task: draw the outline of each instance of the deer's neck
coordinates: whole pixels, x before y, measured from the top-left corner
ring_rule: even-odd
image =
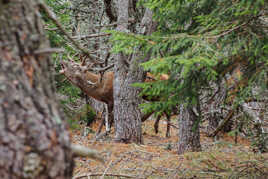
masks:
[[[91,81],[93,83],[97,83],[99,81],[100,75],[95,74],[91,72],[87,72],[85,76],[87,81]]]
[[[81,81],[84,83],[81,83],[80,87],[87,95],[92,97],[100,101],[107,103],[113,103],[113,72],[107,72],[103,75],[102,80],[100,80],[100,76],[90,72],[87,72],[85,75],[84,80]],[[94,83],[94,85],[91,85],[87,83],[90,81],[90,83]]]

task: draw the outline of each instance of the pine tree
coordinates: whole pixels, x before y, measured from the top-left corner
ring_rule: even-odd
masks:
[[[151,60],[143,64],[143,67],[156,75],[165,73],[169,75],[169,80],[155,83],[148,83],[137,85],[143,88],[143,94],[151,96],[161,96],[161,100],[156,102],[148,103],[142,105],[145,112],[156,111],[160,114],[164,111],[173,109],[180,105],[184,105],[193,109],[198,107],[200,94],[202,94],[204,88],[210,87],[211,84],[222,80],[227,76],[233,73],[234,69],[239,66],[243,67],[236,80],[232,81],[232,91],[229,92],[230,102],[234,108],[241,104],[246,100],[253,96],[252,91],[252,87],[259,86],[266,88],[267,80],[266,74],[268,53],[267,18],[268,2],[264,0],[239,0],[235,1],[225,0],[221,1],[199,0],[147,0],[142,2],[154,12],[154,17],[158,22],[158,31],[150,36],[135,35],[128,33],[114,33],[112,41],[114,43],[114,51],[119,52],[131,53],[137,47],[146,54],[151,51],[152,55]],[[196,119],[197,123],[201,119]]]

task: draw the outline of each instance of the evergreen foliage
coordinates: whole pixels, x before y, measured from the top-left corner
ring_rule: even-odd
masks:
[[[111,40],[114,52],[119,52],[130,53],[139,48],[146,54],[151,52],[152,56],[151,60],[142,65],[145,69],[157,75],[164,73],[170,75],[169,80],[155,83],[147,83],[136,85],[143,88],[143,94],[151,96],[161,96],[163,100],[149,104],[147,103],[142,105],[144,112],[169,110],[181,103],[196,104],[203,88],[214,82],[221,81],[226,75],[231,74],[233,69],[238,65],[243,66],[243,72],[239,78],[235,83],[235,94],[232,94],[238,104],[252,96],[252,87],[256,86],[267,87],[267,75],[266,75],[268,51],[268,41],[267,30],[268,22],[267,18],[268,6],[268,2],[264,0],[238,0],[234,1],[226,0],[219,1],[201,0],[145,0],[140,2],[154,11],[155,20],[159,22],[158,31],[150,36],[146,36],[113,32],[113,36]]]
[[[69,1],[65,1],[45,0],[46,3],[52,10],[58,18],[59,22],[65,26],[63,27],[67,27],[67,31],[69,26],[68,26],[71,22],[71,14],[69,9],[68,11],[68,7],[70,7],[70,3],[67,2]],[[43,15],[43,19],[45,22],[45,26],[47,30],[46,32],[48,35],[50,41],[50,45],[53,47],[63,47],[67,48],[69,46],[65,46],[66,44],[66,42],[62,35],[58,32],[61,32],[57,30],[57,26],[53,23],[51,19],[49,19],[44,13]]]
[[[60,61],[69,59],[67,54],[75,54],[75,50],[71,46],[63,34],[58,28],[54,22],[48,17],[46,13],[41,13],[45,24],[45,31],[48,36],[50,43],[51,48],[64,48],[64,53],[52,54],[54,67],[56,72],[55,76],[55,84],[57,92],[61,97],[60,100],[62,107],[67,118],[67,121],[71,128],[77,128],[80,120],[84,120],[87,114],[84,114],[84,112],[76,109],[77,108],[70,108],[70,106],[77,107],[77,99],[81,98],[81,90],[77,87],[73,85],[61,74],[59,74],[60,69],[61,71]],[[67,32],[70,32],[72,27],[72,13],[70,7],[71,6],[70,1],[61,0],[57,1],[53,0],[45,0],[45,2],[50,9],[54,12],[58,20],[64,27]],[[92,113],[90,116],[90,120],[96,115]],[[92,109],[90,109],[89,112],[91,114]]]
[[[75,50],[70,46],[68,44],[61,31],[57,28],[56,24],[52,22],[52,20],[48,18],[46,14],[44,12],[43,17],[43,19],[45,23],[45,26],[46,32],[49,38],[51,47],[58,48],[64,48],[65,52],[62,54],[53,54],[54,67],[55,67],[57,73],[55,76],[57,93],[58,92],[69,97],[68,99],[64,100],[62,100],[62,104],[69,103],[74,103],[76,99],[80,97],[81,91],[80,89],[71,84],[66,80],[65,79],[63,75],[58,74],[61,68],[60,65],[60,61],[62,60],[66,60],[67,58],[67,54],[74,54]],[[71,10],[69,7],[71,6],[70,1],[60,0],[61,1],[50,0],[46,0],[45,2],[51,9],[55,14],[57,17],[59,22],[64,26],[66,31],[71,31],[72,15]]]

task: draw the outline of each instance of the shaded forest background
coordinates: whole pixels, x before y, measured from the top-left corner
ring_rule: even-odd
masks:
[[[0,157],[12,161],[0,173],[3,178],[12,177],[77,178],[95,177],[122,178],[263,178],[268,175],[268,159],[267,78],[268,42],[268,3],[264,0],[228,1],[190,0],[165,1],[153,0],[97,0],[62,0],[58,1],[46,0],[45,3],[29,1],[22,3],[18,1],[13,4],[19,14],[25,20],[17,20],[17,15],[10,2],[0,1],[0,12],[1,22],[9,27],[17,27],[21,32],[9,33],[9,28],[1,28],[0,39],[1,81],[4,85],[0,89],[2,100],[0,100],[3,122],[0,126],[3,130],[0,136]],[[34,138],[33,142],[21,142],[15,150],[10,143],[14,139],[11,131],[17,131],[17,137],[20,133],[20,127],[25,125],[21,122],[13,122],[30,119],[34,121],[37,115],[39,122],[26,124],[25,131],[33,131],[35,137],[24,137],[24,141],[30,141]],[[95,149],[94,158],[105,163],[77,157],[74,166],[72,160],[76,154],[70,152],[73,148],[69,141]],[[5,85],[10,86],[18,94],[16,84],[23,84],[19,91],[30,88],[38,89],[19,94],[20,98],[8,99],[12,92],[7,93]],[[44,130],[46,145],[41,145],[38,141],[43,141],[42,135],[36,135],[41,120],[53,121]],[[19,118],[21,112],[12,112],[21,107],[26,112],[35,107],[38,114],[24,115]],[[40,29],[33,33],[41,34],[38,42],[34,37],[25,40],[34,28]],[[5,157],[5,151],[23,151],[21,155]],[[14,82],[6,75],[12,66],[14,78],[20,80]],[[49,63],[36,65],[34,61],[46,57]],[[51,157],[63,149],[62,155],[51,162]],[[14,39],[15,48],[3,48]],[[39,45],[37,49],[35,43],[47,42],[46,47]],[[38,95],[30,94],[45,94],[38,105]],[[32,98],[33,103],[16,102]],[[7,20],[8,9],[14,18]],[[34,161],[37,168],[27,168]],[[19,161],[20,165],[13,167],[7,167]],[[29,23],[31,18],[37,19],[34,24]],[[14,33],[16,38],[4,38]],[[58,161],[64,161],[64,166],[59,166]],[[45,90],[39,92],[39,84]],[[40,157],[43,151],[49,151],[44,153],[45,157]],[[22,81],[19,74],[25,74]],[[28,156],[14,159],[14,156]],[[7,13],[2,7],[8,7]],[[40,71],[35,70],[43,66]]]

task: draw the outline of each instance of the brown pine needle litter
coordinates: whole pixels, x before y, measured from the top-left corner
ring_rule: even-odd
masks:
[[[230,177],[239,178],[250,178],[255,177],[268,176],[268,154],[255,154],[251,151],[249,141],[239,137],[236,145],[233,137],[224,134],[219,141],[213,142],[212,138],[208,138],[205,133],[201,131],[201,136],[202,152],[192,152],[181,155],[177,155],[177,129],[171,127],[171,138],[165,138],[166,123],[161,120],[159,127],[159,133],[155,135],[153,128],[154,120],[147,120],[143,125],[144,145],[115,143],[112,141],[113,133],[102,141],[94,141],[95,134],[91,133],[87,136],[82,136],[80,131],[84,128],[81,125],[79,129],[70,131],[70,135],[74,144],[75,143],[86,146],[100,152],[105,161],[105,164],[85,158],[75,158],[76,166],[74,172],[73,179],[102,178],[169,178],[189,178],[193,177],[202,178],[226,178]],[[93,130],[97,130],[98,122],[92,125]]]

